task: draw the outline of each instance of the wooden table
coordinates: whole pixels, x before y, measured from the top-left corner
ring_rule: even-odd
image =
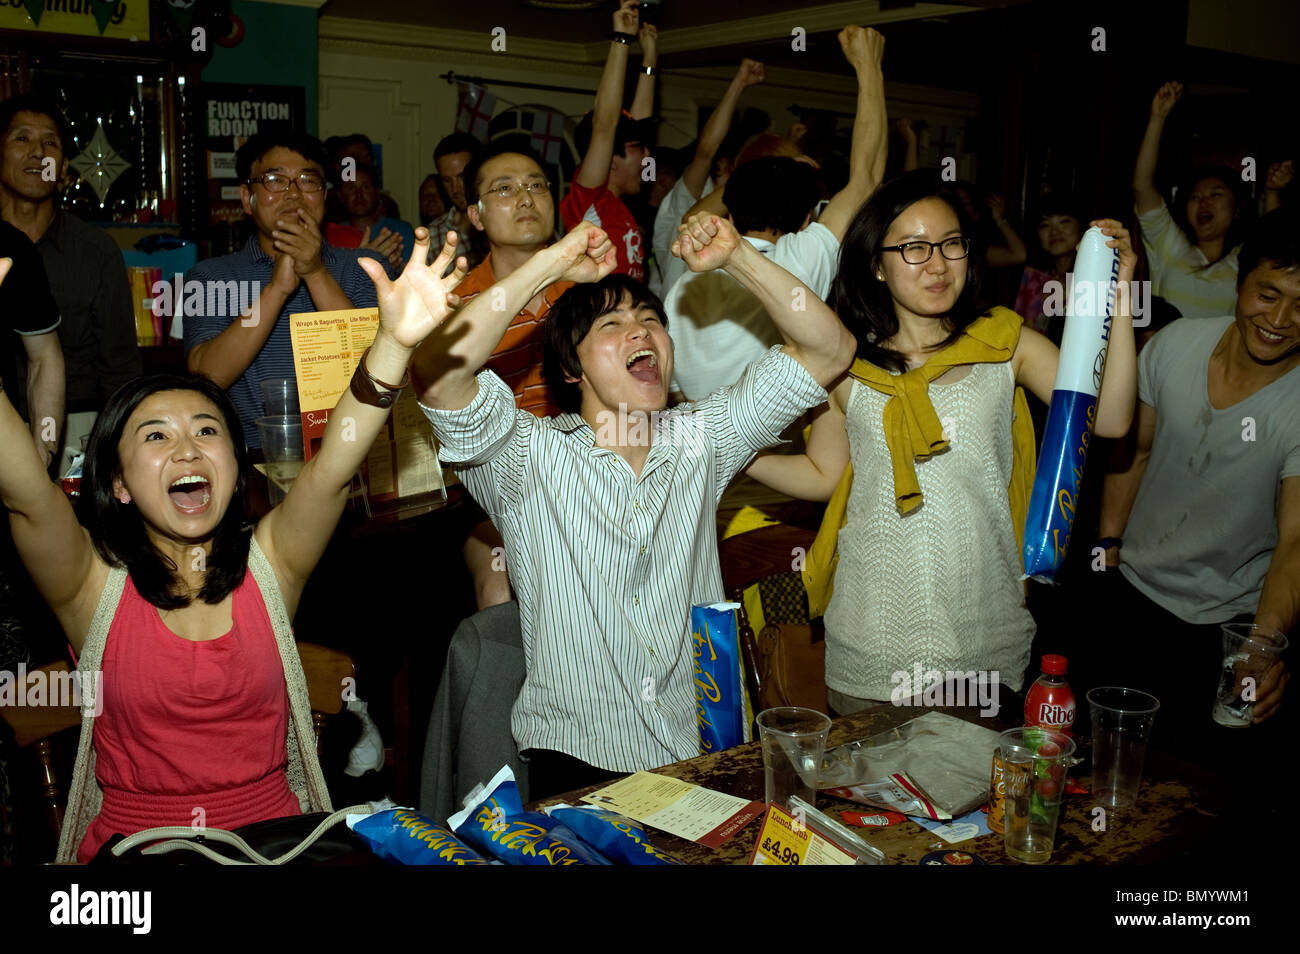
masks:
[[[1069,795],[1066,799],[1050,864],[1153,864],[1173,861],[1216,825],[1225,805],[1212,776],[1202,770],[1154,751],[1150,751],[1136,808],[1106,812],[1104,831],[1094,830],[1093,804],[1087,795]],[[666,766],[653,771],[744,798],[763,800],[764,776],[760,743],[756,742]],[[989,864],[1016,864],[1005,856],[1001,834],[989,834],[951,845],[910,819],[884,829],[852,829],[885,854],[890,864],[915,865],[932,850],[959,850],[973,853]],[[761,824],[757,819],[721,847],[713,850],[651,828],[647,832],[653,844],[689,864],[747,864]],[[933,710],[921,708],[889,706],[833,720],[827,746],[836,746],[875,735]],[[841,822],[840,810],[871,811],[867,807],[818,793],[817,808]],[[1008,727],[997,720],[983,719],[975,709],[941,709],[947,713],[997,730]],[[604,786],[594,786],[536,802],[536,808],[561,802],[579,803],[580,797]],[[1086,762],[1070,774],[1087,788],[1090,784]]]

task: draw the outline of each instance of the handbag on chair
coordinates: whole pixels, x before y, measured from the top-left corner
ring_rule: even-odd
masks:
[[[332,813],[319,812],[264,820],[232,830],[170,826],[152,828],[127,836],[115,835],[101,847],[91,864],[120,866],[163,862],[170,864],[205,861],[223,865],[349,864],[383,864],[360,838],[344,825],[340,826],[348,814],[371,814],[375,807],[365,803],[338,810]]]
[[[768,623],[758,636],[757,643],[761,689],[759,707],[763,709],[781,706],[801,706],[826,712],[827,694],[825,680],[825,640],[814,636],[812,625],[797,623]]]

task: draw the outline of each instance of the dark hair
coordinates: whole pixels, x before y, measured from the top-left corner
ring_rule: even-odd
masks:
[[[972,222],[958,194],[932,169],[919,169],[882,184],[860,209],[847,230],[842,244],[838,271],[832,287],[829,303],[858,341],[858,356],[882,368],[903,372],[907,370],[906,358],[899,352],[882,346],[898,332],[899,324],[892,297],[886,283],[875,278],[881,248],[891,224],[911,205],[926,198],[937,198],[949,205],[956,216],[963,236],[971,238]],[[936,349],[954,342],[980,314],[975,304],[980,278],[980,262],[973,251],[967,259],[967,275],[965,284],[953,308],[946,317],[952,328],[951,334]]]
[[[26,111],[46,116],[53,121],[59,135],[62,149],[65,155],[69,154],[74,145],[72,127],[54,100],[41,94],[29,92],[14,96],[0,103],[0,136],[7,135],[18,113]]]
[[[722,199],[740,234],[772,228],[781,233],[797,233],[818,202],[819,194],[815,170],[809,165],[787,157],[767,156],[739,166],[727,181]]]
[[[1264,262],[1274,268],[1290,272],[1300,270],[1300,212],[1292,208],[1281,208],[1267,214],[1255,223],[1244,243],[1238,257],[1237,288],[1241,288],[1248,274]]]
[[[353,145],[363,145],[369,150],[373,150],[373,142],[366,134],[357,132],[350,134],[331,137],[325,142],[325,146],[331,157],[338,157],[346,147]]]
[[[1242,242],[1245,233],[1248,229],[1252,200],[1239,174],[1228,167],[1204,165],[1192,168],[1176,185],[1169,210],[1174,221],[1187,236],[1192,245],[1198,244],[1195,229],[1187,215],[1187,199],[1198,182],[1204,179],[1216,179],[1221,181],[1233,196],[1236,215],[1225,236],[1223,250],[1225,255]]]
[[[223,518],[215,530],[204,585],[198,597],[207,604],[218,604],[245,578],[252,527],[245,499],[248,459],[239,416],[225,391],[202,375],[155,374],[136,378],[120,386],[109,398],[90,435],[84,463],[81,516],[97,553],[108,565],[125,567],[140,595],[160,609],[176,609],[190,605],[190,599],[175,592],[179,582],[174,562],[161,554],[148,537],[143,519],[134,503],[123,504],[113,493],[113,480],[122,473],[118,446],[131,413],[149,396],[163,391],[178,390],[195,391],[212,402],[220,411],[233,443],[238,474],[235,492]]]
[[[1024,223],[1025,230],[1036,236],[1037,230],[1043,219],[1053,216],[1068,216],[1078,223],[1080,238],[1087,229],[1089,220],[1081,211],[1081,202],[1074,195],[1067,193],[1048,193],[1041,196]],[[1028,251],[1027,263],[1033,267],[1050,272],[1056,264],[1036,240],[1027,244]]]
[[[274,149],[284,148],[297,153],[309,162],[315,163],[325,174],[330,168],[324,148],[319,139],[297,130],[287,129],[274,129],[258,133],[249,138],[236,152],[236,177],[243,183],[252,175],[252,165]]]
[[[625,297],[636,307],[648,307],[655,311],[666,330],[668,321],[662,302],[646,285],[625,275],[615,273],[598,282],[574,285],[555,302],[542,326],[544,379],[557,406],[564,412],[579,412],[581,405],[581,392],[578,385],[565,380],[566,376],[581,377],[582,368],[576,349],[599,317],[617,309]]]
[[[445,212],[445,211],[451,204],[441,180],[441,176],[435,172],[428,175],[422,180],[417,194],[423,191],[426,185],[432,182],[435,188]],[[428,226],[431,220],[425,220],[423,212],[420,212],[421,225]]]
[[[652,136],[648,126],[648,120],[633,120],[624,113],[620,115],[613,142],[613,156],[626,157],[625,145],[629,142],[638,142],[649,147]],[[589,112],[582,118],[574,129],[573,140],[578,156],[584,159],[590,146],[593,128],[593,113]]]
[[[472,158],[465,168],[462,174],[467,204],[476,204],[481,197],[478,190],[478,178],[482,168],[488,161],[503,155],[517,154],[534,161],[545,176],[547,167],[532,150],[518,145],[496,144],[488,147]]]
[[[436,145],[433,156],[435,161],[445,156],[461,152],[467,152],[471,154],[471,160],[482,152],[484,147],[482,142],[468,133],[458,132],[449,135],[440,140]]]

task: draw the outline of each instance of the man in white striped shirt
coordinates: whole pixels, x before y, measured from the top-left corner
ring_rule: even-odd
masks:
[[[695,271],[723,267],[763,302],[787,342],[753,363],[736,384],[692,405],[665,411],[674,360],[661,302],[639,282],[611,275],[616,259],[606,233],[585,222],[466,305],[425,341],[412,367],[423,406],[442,446],[441,453],[501,531],[520,607],[527,677],[512,713],[512,731],[529,762],[533,798],[699,754],[689,632],[690,607],[724,598],[714,522],[718,500],[731,478],[805,410],[826,401],[824,386],[848,368],[855,341],[830,310],[794,278],[741,239],[726,219],[692,217],[673,249]],[[513,317],[540,290],[563,279],[580,282],[556,303],[544,327],[547,380],[564,415],[544,420],[517,410],[508,387],[483,366]]]

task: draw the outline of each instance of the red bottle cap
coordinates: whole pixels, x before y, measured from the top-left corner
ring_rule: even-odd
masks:
[[[1045,654],[1041,660],[1042,671],[1047,675],[1058,676],[1062,676],[1066,674],[1068,661],[1065,656],[1053,654]]]

